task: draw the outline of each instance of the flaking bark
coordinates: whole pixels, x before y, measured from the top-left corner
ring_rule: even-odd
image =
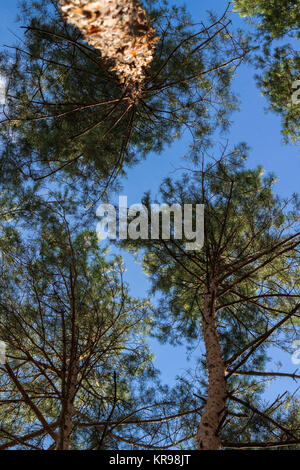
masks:
[[[115,71],[121,83],[125,85],[132,98],[136,97],[141,89],[141,85],[145,78],[145,72],[153,60],[155,45],[159,38],[155,36],[155,31],[152,27],[145,11],[138,0],[98,0],[94,1],[82,0],[59,0],[61,10],[66,21],[80,29],[85,40],[92,46],[101,51],[103,59],[108,61],[112,64],[110,70]]]
[[[200,450],[221,450],[222,446],[220,439],[218,435],[219,427],[225,412],[227,391],[226,391],[225,368],[225,364],[222,356],[222,352],[217,329],[216,312],[216,288],[212,282],[210,291],[206,294],[204,299],[203,322],[202,328],[206,352],[206,365],[208,372],[208,389],[206,405],[199,425],[196,438],[197,442],[197,448]]]

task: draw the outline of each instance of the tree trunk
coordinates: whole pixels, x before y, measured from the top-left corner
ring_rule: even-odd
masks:
[[[73,425],[74,405],[74,401],[76,393],[77,377],[78,374],[77,367],[73,367],[72,370],[70,379],[67,387],[67,391],[65,399],[63,400],[59,431],[57,443],[56,450],[71,450],[72,446],[72,436],[74,424]]]
[[[218,433],[220,424],[225,412],[227,391],[226,389],[225,368],[217,327],[216,316],[216,291],[214,283],[212,283],[210,291],[204,298],[203,326],[203,333],[206,352],[206,364],[208,372],[208,389],[206,405],[199,425],[196,438],[197,442],[197,448],[200,450],[221,450],[222,446]]]

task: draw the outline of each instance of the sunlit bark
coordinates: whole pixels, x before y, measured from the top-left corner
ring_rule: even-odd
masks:
[[[101,51],[103,58],[107,60],[112,64],[110,70],[115,71],[121,82],[125,84],[133,96],[137,95],[145,76],[145,71],[149,66],[153,59],[155,44],[158,40],[143,8],[138,0],[99,0],[95,1],[79,0],[59,0],[65,20],[80,29],[85,40],[91,45]]]

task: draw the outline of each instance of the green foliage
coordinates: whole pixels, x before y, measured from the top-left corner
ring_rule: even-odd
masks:
[[[196,32],[186,11],[182,8],[162,6],[157,2],[148,2],[151,19],[161,37],[153,63],[145,82],[142,95],[137,102],[131,102],[114,74],[108,71],[108,64],[103,62],[100,51],[90,48],[80,38],[79,32],[65,23],[57,9],[56,1],[42,1],[38,3],[29,1],[24,3],[22,21],[28,26],[25,30],[23,43],[17,46],[14,55],[1,55],[0,72],[6,77],[8,84],[7,101],[1,134],[2,142],[1,173],[12,179],[15,172],[24,178],[43,183],[46,177],[58,184],[67,184],[77,196],[82,192],[85,201],[102,196],[109,187],[113,188],[119,174],[124,174],[125,168],[131,166],[151,151],[159,152],[187,127],[193,134],[195,139],[201,139],[204,145],[217,127],[227,128],[229,123],[228,116],[237,103],[230,90],[230,85],[234,70],[244,55],[247,47],[242,38],[237,38],[233,44],[222,22],[211,19],[212,25]]]
[[[278,262],[284,268],[276,274],[281,277],[281,284],[289,283],[288,278],[294,279],[295,272],[286,270],[282,264],[283,260],[275,261],[255,274],[251,283],[246,275],[253,268],[238,268],[246,260],[255,253],[270,249],[283,237],[282,230],[286,223],[285,215],[280,208],[284,205],[271,191],[276,177],[272,175],[264,177],[261,166],[254,170],[248,170],[243,167],[243,159],[247,148],[243,146],[234,150],[225,161],[213,166],[208,165],[203,177],[201,171],[192,171],[176,182],[168,178],[161,187],[160,202],[170,204],[205,204],[205,249],[199,252],[185,252],[185,244],[187,240],[156,241],[152,240],[125,241],[124,245],[136,252],[145,248],[143,259],[145,273],[150,276],[153,284],[153,291],[162,291],[164,299],[162,305],[156,314],[162,319],[161,338],[168,341],[175,336],[179,341],[186,337],[190,340],[199,338],[199,323],[202,301],[197,292],[214,270],[218,271],[218,276],[224,277],[231,264],[236,265],[237,269],[226,282],[230,284],[245,276],[245,281],[238,284],[236,288],[242,295],[254,295],[260,287],[260,279],[267,278],[269,273],[276,270],[275,266]],[[247,305],[244,311],[241,305],[239,312],[246,324],[256,318],[255,323],[259,328],[260,314],[256,307]],[[222,299],[222,304],[229,302],[237,295],[227,292]],[[174,323],[169,322],[170,308],[178,329],[174,328]],[[230,313],[225,311],[226,321],[235,323],[235,319],[230,319]],[[143,202],[149,207],[150,200],[148,195]],[[296,212],[289,214],[295,224]],[[240,331],[229,330],[234,335],[240,335]],[[184,260],[184,267],[177,261]]]
[[[205,293],[209,291],[210,282],[214,280],[216,287],[216,320],[224,359],[230,369],[237,370],[237,376],[229,374],[227,384],[229,397],[228,412],[235,414],[244,412],[245,405],[236,403],[230,393],[242,398],[248,406],[244,419],[228,419],[222,441],[233,443],[254,441],[266,443],[277,426],[269,422],[263,411],[249,412],[253,406],[258,410],[262,408],[261,395],[266,383],[253,376],[238,378],[238,370],[259,371],[266,370],[269,341],[265,340],[247,356],[241,359],[238,353],[283,318],[291,319],[280,328],[274,330],[271,341],[281,348],[281,335],[287,333],[290,341],[295,335],[294,325],[300,323],[296,313],[299,308],[299,201],[296,196],[287,201],[282,201],[273,193],[274,175],[265,175],[261,166],[253,170],[245,168],[244,162],[247,149],[243,144],[214,163],[204,164],[186,174],[178,181],[167,179],[161,187],[160,204],[205,204],[205,241],[202,251],[186,251],[185,240],[172,239],[123,241],[121,245],[140,255],[145,271],[151,280],[154,291],[162,294],[160,303],[156,311],[156,337],[163,342],[186,345],[196,365],[188,378],[182,390],[181,400],[186,400],[192,389],[197,397],[205,397],[207,389],[206,365],[203,356],[203,338],[202,325]],[[284,420],[290,422],[285,412],[278,421],[284,428]],[[149,208],[151,200],[148,194],[143,202]],[[297,429],[293,428],[294,436],[299,436]],[[268,415],[275,419],[272,409]]]
[[[166,1],[145,0],[149,16],[160,37],[155,57],[139,98],[133,102],[101,56],[101,52],[87,46],[80,37],[80,33],[62,20],[55,0],[23,1],[21,21],[26,24],[23,41],[0,57],[0,73],[8,80],[7,99],[1,124],[0,201],[0,337],[7,345],[7,366],[0,366],[0,448],[53,449],[53,433],[65,428],[66,406],[73,422],[72,449],[117,449],[148,446],[193,449],[195,432],[208,386],[207,365],[201,352],[204,298],[212,279],[216,281],[216,316],[223,356],[228,370],[228,412],[221,426],[223,447],[234,448],[244,441],[268,443],[281,429],[280,440],[299,439],[299,403],[290,394],[269,407],[261,398],[266,382],[250,375],[252,369],[262,373],[267,367],[269,344],[281,346],[283,334],[293,339],[300,317],[295,314],[299,298],[299,202],[296,196],[285,202],[273,194],[274,175],[263,176],[263,168],[247,169],[244,163],[248,150],[243,144],[213,163],[200,162],[199,153],[212,145],[216,130],[227,131],[231,112],[238,106],[230,87],[235,70],[249,50],[248,41],[240,34],[233,37],[227,16],[218,19],[211,15],[209,25],[198,31],[184,8],[170,7]],[[161,300],[154,313],[149,301],[132,298],[125,281],[125,269],[122,259],[100,250],[95,233],[86,229],[91,213],[88,209],[120,185],[119,176],[151,152],[160,152],[186,130],[191,133],[194,145],[191,154],[197,166],[177,181],[167,178],[161,187],[161,203],[205,204],[205,244],[202,251],[185,251],[186,240],[126,241],[121,245],[140,255],[144,270],[152,282],[152,293],[161,293]],[[263,74],[258,83],[270,102],[270,109],[282,115],[285,139],[296,141],[299,126],[298,105],[291,104],[292,82],[298,78],[299,58],[292,48],[271,48],[273,39],[292,34],[299,23],[299,7],[292,1],[235,0],[235,8],[243,16],[255,17],[264,40],[264,57],[257,62]],[[150,335],[173,345],[187,345],[195,369],[178,378],[175,388],[159,386],[147,340]],[[240,364],[240,351],[285,317],[285,322]],[[152,200],[148,193],[143,202],[148,208]]]
[[[270,51],[266,47],[264,57],[258,58],[257,65],[260,71],[264,70],[264,74],[257,77],[258,83],[264,97],[265,96],[270,104],[268,109],[280,115],[282,120],[282,124],[284,140],[287,144],[290,141],[295,143],[299,142],[300,116],[300,103],[293,102],[293,95],[296,91],[295,85],[299,79],[300,65],[300,56],[290,47],[284,46],[275,49],[273,54],[270,58]]]
[[[300,109],[299,104],[291,102],[294,90],[293,83],[300,78],[300,62],[299,53],[294,44],[286,44],[273,48],[273,44],[274,40],[284,40],[288,37],[295,38],[299,38],[300,16],[300,11],[299,2],[292,0],[276,0],[272,1],[264,0],[235,0],[234,5],[234,9],[239,12],[241,16],[258,19],[255,23],[257,27],[257,36],[256,40],[258,47],[262,46],[261,50],[262,54],[256,59],[256,66],[259,71],[258,82],[259,87],[269,103],[268,109],[282,116],[282,131],[285,143],[291,142],[294,143],[299,141],[299,113]]]
[[[256,17],[259,23],[258,25],[259,29],[270,34],[276,38],[281,37],[285,34],[294,34],[299,36],[300,20],[300,10],[298,2],[295,0],[234,0],[234,10],[239,12],[242,17]]]
[[[7,360],[17,379],[32,401],[49,423],[57,423],[54,429],[58,427],[63,412],[64,394],[73,370],[77,370],[75,392],[73,402],[77,425],[73,433],[73,449],[89,448],[95,445],[104,448],[108,439],[103,435],[105,422],[113,409],[112,420],[121,420],[138,409],[138,398],[133,396],[140,380],[145,385],[149,377],[156,377],[151,362],[152,358],[145,341],[152,323],[148,302],[132,298],[124,281],[124,266],[121,258],[105,260],[105,253],[101,252],[94,232],[74,233],[64,214],[58,208],[51,213],[48,209],[48,216],[29,238],[27,242],[16,242],[13,256],[3,255],[1,260],[0,303],[0,338],[7,343]],[[11,436],[25,436],[42,425],[33,408],[16,387],[7,371],[2,366],[0,391],[1,411],[0,445],[15,441]],[[28,443],[42,449],[50,447],[49,434],[46,429],[35,439],[30,439]],[[104,422],[97,431],[88,422]],[[79,422],[85,422],[86,426],[80,426]],[[115,443],[110,442],[111,449]]]

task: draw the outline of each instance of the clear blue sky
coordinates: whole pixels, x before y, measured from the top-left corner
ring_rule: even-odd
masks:
[[[267,104],[257,89],[253,78],[254,70],[249,65],[244,65],[238,70],[234,85],[234,89],[238,94],[241,101],[241,111],[236,113],[233,117],[234,122],[227,137],[231,145],[244,141],[252,148],[251,154],[248,162],[249,166],[263,165],[267,172],[272,171],[280,178],[276,184],[276,190],[281,196],[286,197],[299,190],[300,162],[299,147],[287,146],[282,145],[280,118],[273,114],[266,114],[264,110]],[[124,184],[122,194],[127,195],[130,204],[139,202],[144,192],[151,189],[155,196],[161,180],[182,165],[181,158],[186,151],[188,144],[188,139],[184,138],[168,149],[161,155],[150,155],[146,161],[141,163],[131,170]],[[160,346],[155,341],[151,343],[157,358],[156,364],[162,371],[162,379],[167,382],[172,381],[177,373],[181,373],[186,365],[184,351],[166,346]],[[0,45],[14,43],[14,34],[21,35],[21,31],[14,20],[17,15],[17,0],[2,1],[0,24]],[[131,256],[125,254],[126,263],[128,267],[127,280],[131,286],[132,294],[136,296],[145,296],[149,285],[139,266],[133,260]],[[195,22],[204,19],[206,10],[213,10],[221,14],[228,3],[224,0],[186,0],[186,4]],[[280,360],[283,364],[283,370],[292,372],[296,368],[291,362],[290,355],[272,351],[275,362]],[[281,381],[269,389],[267,396],[270,397],[287,389],[294,390],[295,386],[289,380]],[[233,17],[234,24],[239,26],[244,25],[235,13]],[[185,2],[177,1],[177,5]]]

